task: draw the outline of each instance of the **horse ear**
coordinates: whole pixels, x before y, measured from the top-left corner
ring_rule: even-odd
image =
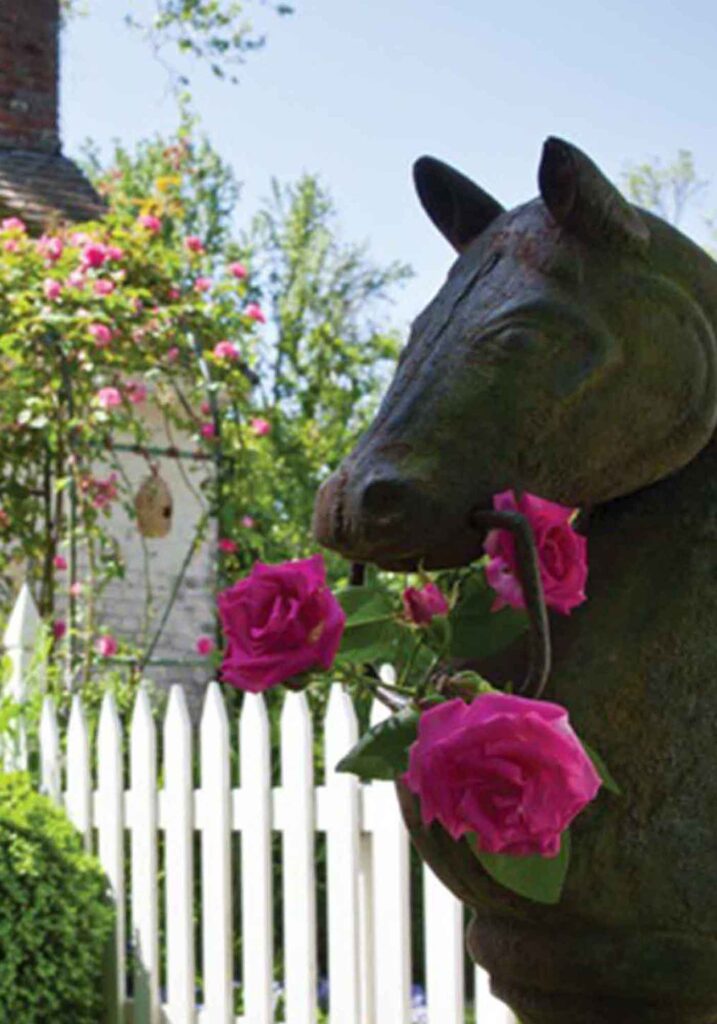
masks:
[[[540,192],[546,205],[556,222],[570,232],[586,240],[607,243],[616,243],[635,251],[643,251],[649,242],[649,229],[639,213],[581,150],[560,139],[548,138],[544,145],[538,176]]]
[[[501,205],[464,175],[448,165],[432,157],[424,156],[416,161],[413,170],[415,186],[422,205],[430,218],[439,230],[459,253],[464,251],[473,240],[494,220],[504,211]]]

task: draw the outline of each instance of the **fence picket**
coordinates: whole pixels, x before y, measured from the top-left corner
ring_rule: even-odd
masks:
[[[62,798],[61,765],[61,756],[60,739],[56,712],[54,702],[50,696],[46,696],[43,701],[39,730],[41,792],[51,798],[56,804],[60,805]]]
[[[27,698],[27,686],[34,649],[41,626],[41,619],[28,585],[25,581],[21,588],[7,623],[2,639],[2,643],[10,661],[10,674],[6,686],[7,694],[15,701],[22,705]],[[3,759],[6,770],[25,770],[27,766],[27,739],[25,723],[20,719],[15,737],[3,743]]]
[[[143,685],[138,692],[132,719],[130,738],[131,808],[132,908],[134,997],[133,1024],[159,1024],[159,978],[157,852],[157,795],[156,732],[147,691]]]
[[[191,723],[182,687],[172,685],[164,725],[164,801],[167,944],[167,995],[170,1024],[195,1024],[195,968],[193,902],[193,841],[194,819],[193,813],[192,740]]]
[[[327,805],[327,871],[329,1006],[330,1024],[361,1024],[359,957],[359,784],[356,776],[336,772],[333,767],[358,740],[358,724],[352,703],[340,684],[334,684],[331,689],[324,729]]]
[[[239,728],[240,776],[244,815],[241,847],[243,984],[244,1004],[247,1020],[253,1024],[273,1024],[272,992],[273,972],[272,859],[272,810],[270,737],[268,717],[264,700],[260,695],[247,693],[244,698]]]
[[[314,1024],[317,1013],[316,919],[314,845],[315,814],[313,772],[312,727],[307,701],[303,693],[288,692],[285,698],[281,719],[281,772],[284,806],[283,857],[284,945],[286,1024]]]
[[[231,848],[231,789],[229,765],[229,737],[226,710],[218,684],[212,682],[207,689],[200,728],[202,804],[202,898],[204,1002],[208,1019],[214,1024],[233,1024],[233,960],[232,937]]]
[[[98,730],[98,786],[95,816],[98,830],[98,855],[110,883],[117,911],[113,944],[108,961],[108,975],[106,983],[106,1006],[111,1024],[121,1024],[124,1020],[124,1011],[126,996],[124,839],[124,801],[122,728],[113,696],[109,692],[103,697]]]
[[[437,878],[428,867],[423,867],[424,897],[424,924],[426,959],[426,980],[428,1015],[428,1024],[463,1024],[464,1019],[463,936],[463,906]]]
[[[393,783],[374,781],[368,787],[367,795],[371,808],[370,815],[373,851],[373,887],[375,915],[374,945],[375,951],[375,1024],[408,1024],[411,1013],[410,990],[411,967],[410,958],[411,937],[410,932],[409,850],[407,833],[399,812]],[[388,716],[388,710],[376,700],[371,712],[371,723],[375,724]]]
[[[92,791],[90,773],[90,759],[88,727],[83,707],[79,695],[75,694],[72,699],[67,738],[67,777],[66,810],[72,822],[82,835],[85,849],[90,850],[91,846],[92,800]]]
[[[495,997],[490,990],[490,982],[489,975],[480,967],[475,968],[475,988],[476,1018],[477,1024],[518,1024],[511,1010],[500,1000]]]

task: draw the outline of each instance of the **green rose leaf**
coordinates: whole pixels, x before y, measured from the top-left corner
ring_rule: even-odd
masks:
[[[395,616],[393,599],[389,592],[377,587],[350,587],[336,595],[346,615],[346,624],[338,656],[340,660],[355,663],[393,661],[397,646],[405,629],[400,626]]]
[[[603,784],[608,791],[616,795],[621,795],[621,791],[615,780],[601,756],[586,743],[581,738],[580,741],[586,753],[591,760]]]
[[[475,835],[469,833],[466,837],[476,857],[490,876],[502,886],[532,901],[547,904],[555,904],[559,902],[569,864],[571,843],[569,829],[562,834],[560,851],[556,857],[548,858],[537,855],[519,856],[486,853],[478,849]]]
[[[416,738],[420,714],[414,707],[405,707],[400,711],[369,729],[352,749],[336,766],[337,771],[357,774],[361,779],[395,780],[408,769],[408,749]]]
[[[450,656],[457,658],[487,657],[497,653],[508,646],[526,630],[528,625],[527,613],[507,607],[497,612],[490,612],[496,597],[495,592],[489,587],[482,570],[465,581],[457,603],[449,617],[451,632]]]

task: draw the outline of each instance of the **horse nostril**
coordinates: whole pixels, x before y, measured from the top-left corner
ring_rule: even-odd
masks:
[[[380,478],[373,481],[367,485],[361,498],[361,503],[363,514],[375,520],[386,521],[404,515],[407,511],[408,488],[406,484],[400,481]]]

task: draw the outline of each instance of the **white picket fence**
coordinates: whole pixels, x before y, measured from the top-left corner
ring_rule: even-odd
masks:
[[[337,683],[332,688],[322,732],[326,777],[315,780],[312,722],[304,694],[287,693],[281,714],[280,785],[272,786],[272,755],[267,712],[262,696],[246,694],[239,722],[230,722],[219,685],[208,687],[197,738],[193,731],[181,687],[172,687],[160,736],[145,688],[139,690],[129,728],[129,777],[125,779],[123,726],[111,694],[104,697],[96,737],[90,736],[81,699],[74,697],[64,743],[51,698],[45,698],[39,732],[41,789],[65,808],[90,849],[97,853],[109,878],[118,911],[113,955],[106,997],[109,1022],[128,1024],[274,1024],[276,999],[272,838],[281,834],[283,1013],[284,1024],[315,1024],[318,1018],[316,836],[325,834],[329,1024],[465,1024],[463,908],[428,869],[423,869],[426,1005],[420,1012],[411,1002],[409,843],[391,783],[362,784],[353,776],[334,772],[333,766],[358,737],[357,719],[350,699]],[[476,1024],[515,1024],[511,1012],[490,994],[485,974],[475,973]],[[4,637],[14,665],[14,692],[18,693],[19,641],[26,645],[29,630]],[[238,779],[231,777],[233,728],[238,749]],[[160,931],[163,908],[167,961],[160,964]],[[241,935],[242,964],[234,964],[234,929]],[[193,782],[194,744],[198,741],[200,782]],[[242,986],[243,1011],[235,1016],[235,986]],[[195,894],[195,857],[199,858],[200,892]],[[234,916],[233,890],[240,894],[241,912]],[[386,712],[377,704],[372,716],[375,721]],[[232,840],[235,832],[241,835],[240,853]]]

